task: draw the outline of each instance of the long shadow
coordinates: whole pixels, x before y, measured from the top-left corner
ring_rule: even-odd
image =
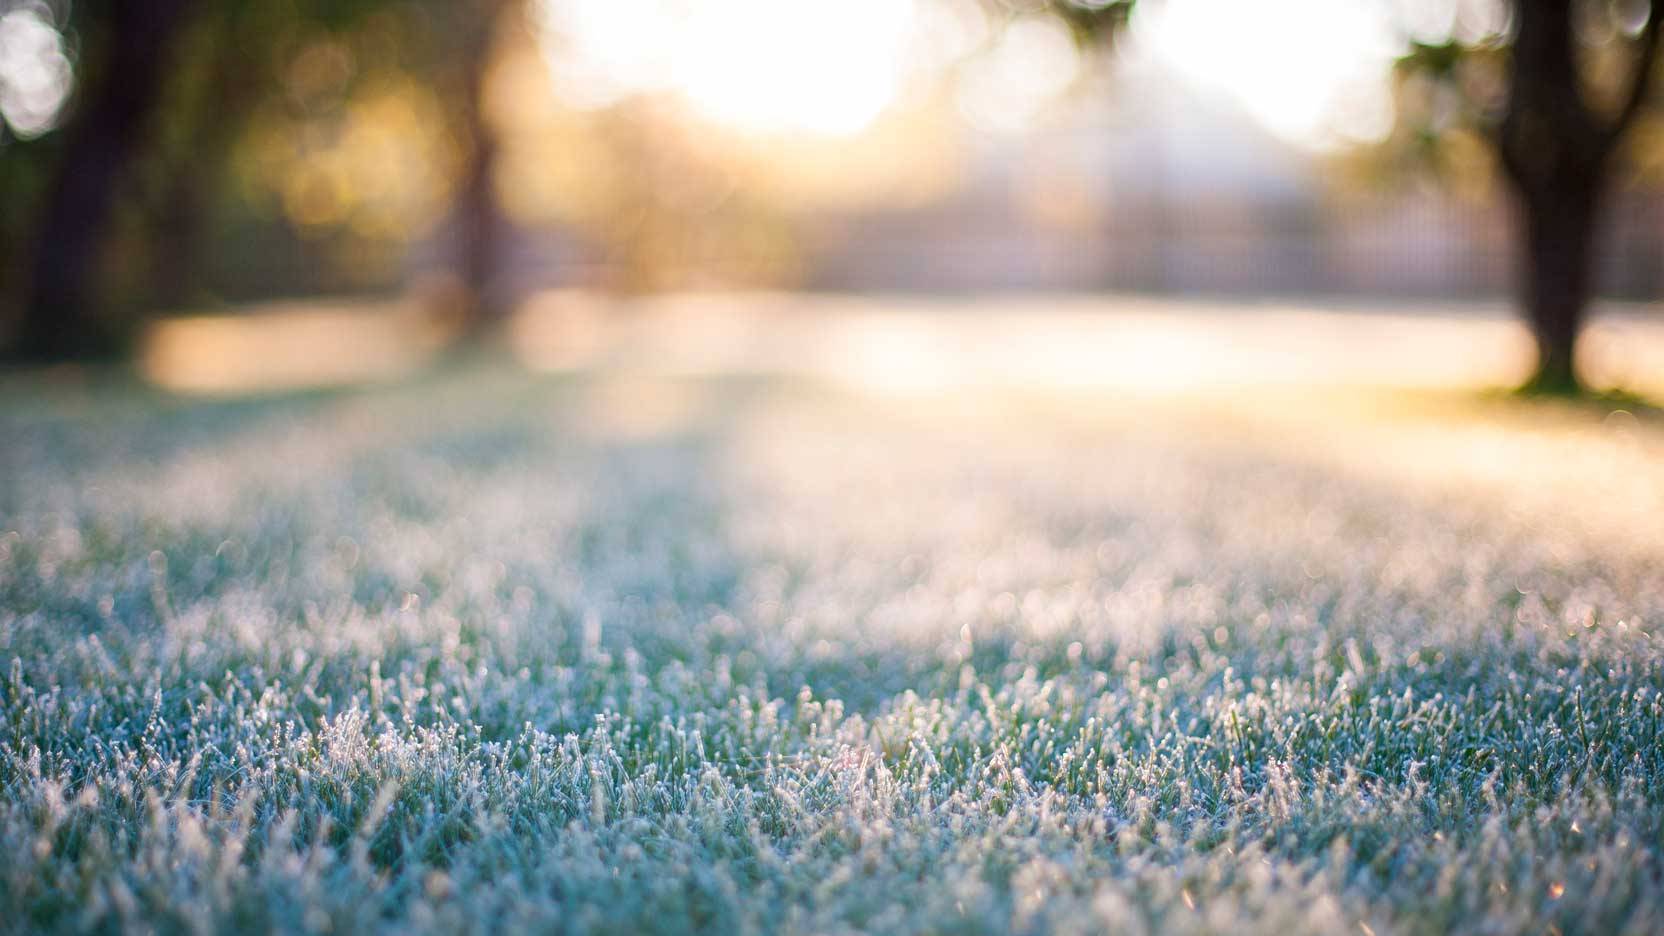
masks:
[[[214,551],[223,540],[207,532],[146,530],[140,502],[118,516],[97,516],[87,498],[102,480],[121,473],[151,473],[187,452],[212,450],[289,425],[302,423],[351,394],[342,390],[310,390],[228,399],[187,398],[156,390],[125,368],[115,366],[62,372],[9,372],[0,383],[0,535],[9,536],[6,574],[0,575],[0,605],[15,615],[42,614],[70,629],[92,633],[113,619],[141,629],[155,624],[154,595],[133,569],[146,564],[152,551],[179,558]],[[71,535],[76,545],[66,557],[44,540]],[[73,588],[61,587],[65,579],[82,578]],[[49,568],[48,581],[37,573]]]
[[[47,683],[70,683],[96,663],[64,656],[80,636],[97,635],[114,660],[157,661],[178,676],[267,673],[299,665],[324,717],[364,691],[372,659],[387,675],[426,679],[484,664],[497,677],[521,668],[566,688],[548,693],[549,708],[504,709],[482,732],[517,733],[528,719],[548,730],[581,728],[622,703],[613,688],[623,670],[699,672],[743,646],[706,626],[734,601],[744,570],[722,530],[721,449],[731,411],[755,390],[741,383],[717,388],[707,411],[655,435],[615,436],[586,413],[587,379],[534,379],[477,368],[441,370],[404,385],[224,401],[184,400],[115,378],[66,393],[37,388],[0,406],[0,430],[8,439],[0,488],[0,607],[13,622],[1,654],[20,658]],[[114,500],[95,491],[100,482],[151,478],[159,490]],[[179,517],[160,505],[194,504],[192,484],[222,488],[214,505]]]

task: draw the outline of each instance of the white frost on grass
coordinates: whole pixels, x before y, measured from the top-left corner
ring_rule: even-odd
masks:
[[[1527,423],[1498,406],[1356,407],[1266,396],[1230,405],[1007,393],[882,401],[781,382],[539,380],[473,373],[409,388],[268,402],[176,403],[105,390],[59,401],[17,392],[0,415],[0,820],[0,918],[21,929],[152,928],[433,931],[874,932],[1656,932],[1664,923],[1664,647],[1664,545],[1651,522],[1664,489],[1659,426],[1548,412]],[[679,399],[643,422],[635,403]]]

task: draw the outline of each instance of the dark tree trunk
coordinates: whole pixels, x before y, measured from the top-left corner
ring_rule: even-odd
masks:
[[[189,305],[197,296],[199,265],[205,199],[201,188],[205,181],[179,166],[168,184],[155,221],[151,276],[152,301],[160,311],[178,311]]]
[[[473,140],[472,149],[459,192],[456,209],[459,237],[458,272],[470,296],[470,331],[484,331],[500,316],[503,303],[498,288],[498,279],[502,224],[494,191],[496,147],[488,129]]]
[[[212,60],[200,96],[191,102],[189,144],[182,153],[173,154],[166,171],[155,216],[151,275],[152,301],[160,310],[178,311],[203,298],[203,234],[224,177],[231,150],[246,125],[248,115],[262,89],[258,74],[249,67],[241,22],[234,11],[217,10],[218,18],[208,25],[217,30],[217,53]]]
[[[65,148],[32,240],[32,261],[17,349],[22,356],[38,360],[67,360],[110,349],[116,336],[108,320],[97,314],[94,281],[120,185],[142,147],[145,130],[162,94],[170,46],[184,20],[191,0],[113,0],[105,17],[105,50],[89,85],[84,88],[66,132]]]
[[[1644,102],[1659,40],[1658,2],[1638,42],[1638,52],[1628,92],[1617,113],[1609,117],[1597,113],[1583,98],[1575,38],[1573,0],[1514,0],[1515,34],[1509,72],[1509,100],[1497,141],[1501,161],[1513,191],[1519,215],[1519,300],[1537,346],[1537,365],[1526,389],[1556,393],[1577,393],[1581,388],[1575,365],[1576,344],[1594,288],[1594,251],[1602,203],[1616,146]]]
[[[500,280],[504,225],[495,189],[498,141],[486,113],[485,93],[498,20],[510,7],[508,0],[479,0],[462,7],[465,35],[460,57],[459,126],[468,151],[452,209],[456,235],[455,271],[467,294],[462,339],[465,344],[477,343],[501,319],[507,302],[502,293]]]
[[[1594,247],[1599,204],[1596,179],[1519,195],[1523,217],[1521,226],[1520,297],[1537,349],[1536,369],[1527,387],[1534,391],[1569,394],[1581,389],[1575,366],[1576,345],[1593,287]]]

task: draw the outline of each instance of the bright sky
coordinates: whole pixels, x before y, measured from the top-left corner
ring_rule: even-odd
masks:
[[[634,93],[675,91],[708,117],[747,129],[807,131],[830,135],[854,134],[869,124],[900,94],[904,60],[914,21],[914,3],[906,0],[714,0],[544,0],[544,18],[551,38],[549,58],[559,91],[575,103],[600,106]]]
[[[1388,4],[1345,0],[1157,0],[1142,4],[1133,21],[1133,44],[1201,87],[1232,97],[1260,123],[1292,142],[1320,146],[1341,138],[1367,139],[1385,132],[1392,117],[1388,75],[1393,58],[1403,50]]]
[[[550,62],[560,94],[580,106],[601,106],[633,93],[676,92],[707,117],[747,130],[846,136],[864,129],[924,74],[980,46],[989,33],[969,0],[574,0],[543,0]],[[1398,42],[1387,4],[1328,0],[1147,0],[1135,15],[1131,52],[1153,58],[1193,83],[1233,97],[1261,123],[1292,141],[1309,145],[1379,133],[1390,116],[1385,74]],[[1048,20],[1021,21],[970,62],[961,76],[960,104],[972,124],[1016,130],[1072,80],[1078,65],[1065,33]]]

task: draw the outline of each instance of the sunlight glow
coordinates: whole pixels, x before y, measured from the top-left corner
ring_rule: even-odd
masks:
[[[957,95],[960,113],[973,127],[1010,132],[1024,130],[1080,73],[1080,57],[1066,30],[1052,17],[1022,14],[1000,29],[991,28],[974,3],[943,0],[699,0],[540,0],[543,45],[558,96],[573,106],[598,109],[638,94],[675,94],[708,119],[749,131],[847,136],[860,132],[912,87],[911,79],[940,77],[959,67]],[[1388,72],[1403,42],[1402,15],[1393,4],[1336,3],[1331,0],[1266,0],[1250,4],[1217,0],[1165,0],[1139,6],[1126,47],[1130,57],[1152,59],[1199,86],[1234,99],[1260,123],[1293,142],[1316,147],[1376,138],[1388,131],[1392,117]],[[1483,6],[1481,0],[1463,0],[1462,9]]]
[[[540,9],[548,58],[558,93],[576,107],[601,107],[640,93],[674,92],[710,119],[757,132],[799,131],[832,136],[852,135],[868,126],[898,96],[915,12],[912,0],[843,0],[835,5],[808,0],[706,0],[697,4],[667,0],[547,0]]]
[[[1252,3],[1231,3],[1218,0],[1167,0],[1141,5],[1132,22],[1134,52],[1149,55],[1204,88],[1233,98],[1259,122],[1291,142],[1320,147],[1337,143],[1378,138],[1390,129],[1392,110],[1389,83],[1390,65],[1402,48],[1390,9],[1384,4],[1334,2],[1330,0],[1262,0]]]
[[[60,34],[50,21],[49,12],[43,7],[25,5],[0,15],[0,118],[21,138],[31,138],[51,130],[56,124],[73,85],[73,69]]]
[[[974,127],[1011,133],[1029,127],[1040,113],[1075,81],[1081,65],[1075,41],[1064,26],[1051,17],[1024,17],[1006,26],[987,53],[968,60],[958,88],[960,112]]]
[[[1408,316],[1392,309],[1335,311],[1318,305],[1255,309],[1190,300],[1008,297],[980,301],[968,315],[965,302],[925,299],[716,294],[617,300],[574,290],[533,296],[511,324],[510,347],[532,370],[683,378],[742,375],[806,377],[884,394],[939,393],[991,387],[1161,394],[1240,390],[1245,387],[1324,387],[1471,388],[1515,384],[1530,370],[1530,342],[1512,317],[1455,306],[1437,316]],[[1633,376],[1664,356],[1664,330],[1627,322],[1611,341],[1590,342],[1610,363],[1599,372]],[[1634,349],[1620,359],[1607,352],[1607,343]]]
[[[446,324],[416,301],[390,303],[272,303],[251,314],[190,316],[164,319],[152,325],[142,339],[139,357],[140,372],[154,385],[179,394],[233,395],[366,384],[406,377],[431,358],[450,338]]]

